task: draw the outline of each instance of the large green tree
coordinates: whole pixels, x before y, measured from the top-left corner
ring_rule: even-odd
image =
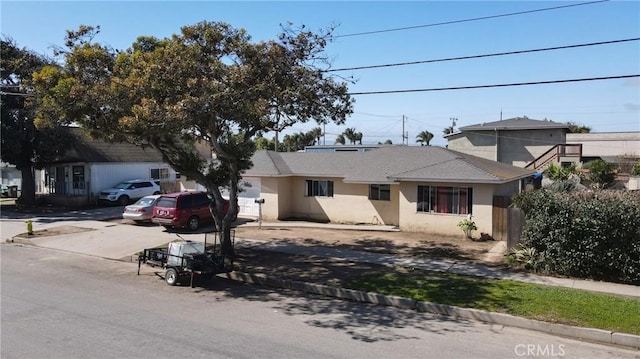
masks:
[[[31,98],[33,91],[31,83],[32,74],[51,62],[47,58],[27,49],[19,47],[12,39],[4,38],[1,42],[0,72],[1,76],[0,106],[1,116],[0,126],[1,140],[0,157],[2,161],[14,165],[21,173],[21,195],[17,202],[22,206],[29,206],[35,203],[35,186],[34,169],[41,169],[53,162],[69,142],[65,138],[65,132],[61,131],[58,125],[45,129],[37,129],[34,124],[34,113]]]
[[[347,84],[328,75],[325,48],[331,37],[332,29],[315,33],[301,29],[285,28],[277,40],[253,42],[245,31],[220,22],[202,22],[191,26],[186,26],[169,38],[140,37],[129,49],[119,52],[91,40],[96,29],[86,26],[68,33],[64,69],[45,68],[35,77],[39,86],[39,125],[60,121],[79,123],[94,136],[114,141],[125,141],[154,147],[161,152],[165,161],[182,174],[206,187],[215,200],[212,214],[222,238],[223,254],[234,255],[230,239],[231,219],[235,216],[239,181],[243,172],[252,166],[250,159],[255,151],[255,134],[279,130],[298,123],[312,121],[341,124],[352,111],[353,101],[347,92]],[[202,158],[196,150],[196,143],[208,143],[214,155],[212,159]],[[221,188],[228,188],[231,205],[228,213],[224,215]]]

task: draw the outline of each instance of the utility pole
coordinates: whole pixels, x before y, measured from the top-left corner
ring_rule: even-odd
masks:
[[[323,123],[323,146],[326,145],[326,125],[327,124]]]
[[[402,143],[404,146],[404,140],[405,136],[404,138],[405,130],[405,117],[403,114],[402,119]]]
[[[407,140],[406,143],[408,146],[408,134],[409,133],[405,132],[405,119],[406,119],[404,115],[402,117],[402,144],[405,145],[405,139]]]
[[[458,120],[458,118],[453,118],[453,117],[449,119],[452,121],[452,124],[450,128],[452,134],[455,130],[454,129],[456,125],[456,123]]]

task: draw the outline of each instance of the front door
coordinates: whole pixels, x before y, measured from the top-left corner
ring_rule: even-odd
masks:
[[[59,166],[55,168],[55,192],[53,192],[57,195],[61,195],[62,196],[67,195],[66,184],[66,178],[68,175],[68,170],[63,166]]]

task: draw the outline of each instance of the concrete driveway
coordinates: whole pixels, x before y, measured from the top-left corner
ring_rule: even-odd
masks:
[[[56,249],[119,260],[130,260],[133,254],[137,253],[146,248],[158,246],[179,238],[177,234],[168,232],[162,227],[154,225],[136,225],[132,223],[119,223],[112,220],[121,218],[122,207],[108,207],[95,209],[46,214],[29,214],[7,211],[2,211],[0,221],[0,234],[3,241],[10,241],[27,243],[47,248]],[[181,238],[204,242],[205,233],[180,233]],[[32,220],[34,235],[27,235],[27,220]],[[206,240],[214,240],[210,234]]]

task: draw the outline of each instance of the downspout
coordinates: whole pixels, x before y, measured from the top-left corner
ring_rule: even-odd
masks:
[[[494,128],[495,135],[496,151],[496,162],[500,162],[499,149],[499,141],[498,143],[499,138],[497,128]]]

